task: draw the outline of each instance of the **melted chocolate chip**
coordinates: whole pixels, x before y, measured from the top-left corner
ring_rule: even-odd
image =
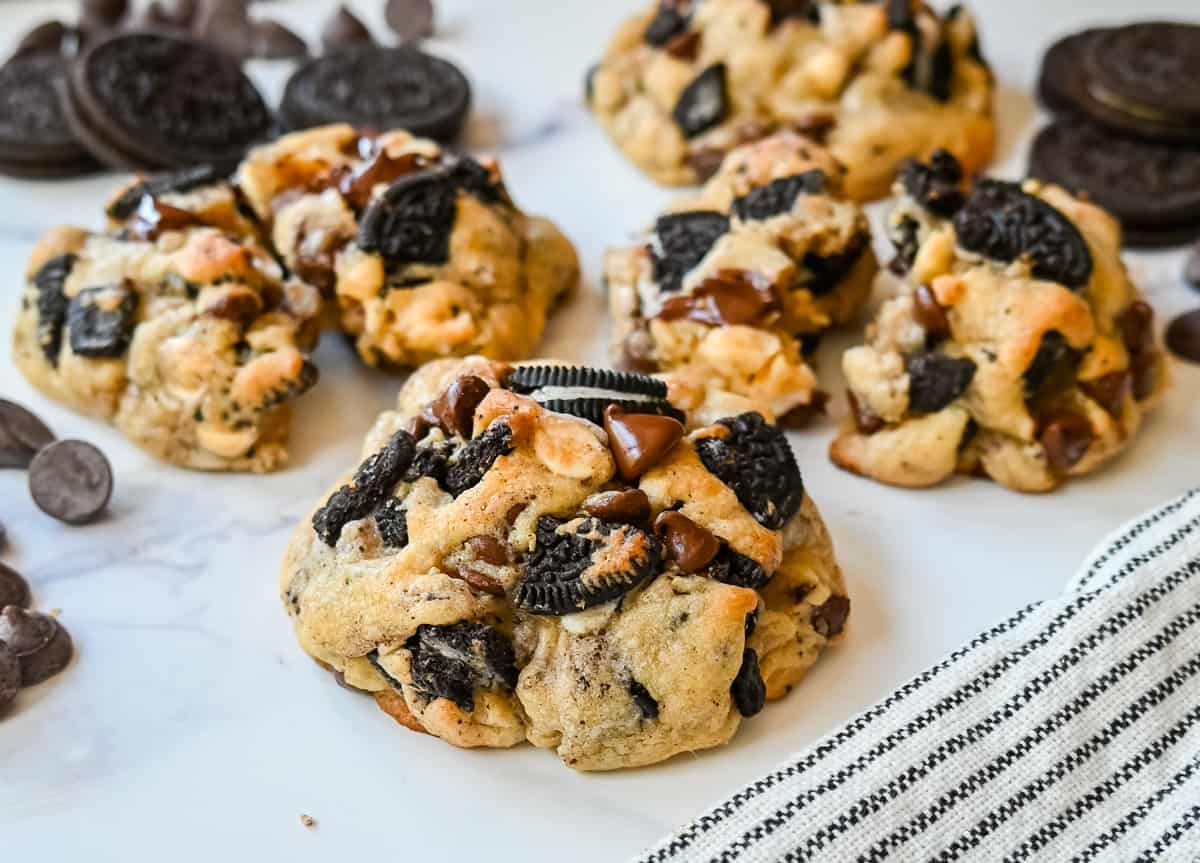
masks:
[[[682,438],[684,433],[683,425],[675,418],[650,414],[627,413],[615,405],[611,405],[604,411],[604,425],[619,473],[626,480],[635,480],[664,459]]]
[[[490,385],[481,378],[473,375],[464,375],[454,380],[443,394],[429,406],[430,415],[434,418],[447,435],[458,435],[466,439],[473,437],[474,415],[476,409],[490,391]]]
[[[665,320],[688,319],[713,326],[760,325],[768,318],[779,313],[781,305],[773,286],[758,272],[741,270],[722,270],[708,278],[689,294],[669,297],[662,305],[658,317]]]
[[[930,346],[950,335],[950,324],[945,308],[941,306],[931,288],[925,285],[920,285],[913,294],[914,312],[914,319],[925,329],[927,344]]]
[[[1043,418],[1039,433],[1039,440],[1043,447],[1050,467],[1058,473],[1066,473],[1084,457],[1094,438],[1094,434],[1088,420],[1079,414],[1065,410],[1057,410]]]
[[[644,525],[649,519],[652,511],[649,499],[643,490],[635,488],[602,492],[594,494],[585,499],[581,505],[581,510],[586,514],[605,521],[638,525]]]
[[[847,389],[847,398],[856,430],[862,435],[871,435],[883,429],[886,423],[883,419],[871,412],[865,404],[861,403],[852,391]]]
[[[824,604],[814,607],[811,613],[811,622],[815,631],[827,638],[833,638],[842,632],[850,611],[850,601],[848,597],[833,595]]]
[[[1125,397],[1131,388],[1131,374],[1127,371],[1118,371],[1091,381],[1080,383],[1080,389],[1091,398],[1099,404],[1112,416],[1119,419],[1122,413]]]
[[[662,537],[667,558],[675,561],[681,572],[688,574],[698,572],[708,566],[721,550],[720,542],[711,532],[678,511],[670,510],[660,513],[654,522],[655,531]]]

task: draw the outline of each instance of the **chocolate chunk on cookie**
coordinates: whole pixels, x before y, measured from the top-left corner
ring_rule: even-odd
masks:
[[[782,431],[767,423],[759,413],[747,413],[718,421],[725,433],[700,438],[695,444],[697,455],[708,470],[734,491],[742,505],[763,526],[773,530],[779,529],[799,511],[804,495],[803,481],[793,453]]]
[[[70,126],[99,160],[118,167],[170,168],[201,164],[231,165],[269,132],[273,120],[261,96],[234,57],[196,41],[159,32],[139,32],[114,35],[90,47],[71,67],[63,100]]]
[[[56,89],[63,80],[66,68],[64,59],[56,52],[37,52],[14,58],[0,66],[0,172],[20,177],[52,177],[84,173],[95,168],[95,163],[70,129],[59,102]]]
[[[374,44],[374,39],[366,25],[344,5],[340,5],[329,18],[322,29],[321,36],[322,45],[326,51],[335,51],[345,48]]]
[[[445,626],[421,625],[405,645],[412,657],[411,663],[413,686],[418,692],[430,698],[446,698],[469,713],[475,709],[475,689],[498,689],[510,691],[516,685],[518,674],[512,645],[504,635],[494,628],[481,623],[460,622]]]
[[[287,83],[280,110],[285,124],[293,130],[339,122],[349,123],[364,128],[388,129],[402,128],[418,135],[446,141],[456,137],[466,119],[471,99],[470,85],[460,70],[449,62],[406,46],[390,48],[366,46],[341,50],[313,60],[301,67]]]

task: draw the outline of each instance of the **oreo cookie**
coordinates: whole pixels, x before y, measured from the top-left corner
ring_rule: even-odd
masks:
[[[116,34],[90,47],[70,68],[61,95],[61,104],[71,130],[97,159],[111,167],[126,169],[161,169],[203,164],[233,166],[252,145],[266,137],[272,127],[272,117],[263,99],[234,57],[194,40],[156,31]]]
[[[1031,150],[1028,174],[1063,186],[1073,193],[1082,193],[1121,220],[1127,245],[1162,245],[1200,235],[1200,148],[1114,136],[1106,129],[1077,115],[1064,116],[1038,133]]]
[[[547,410],[574,415],[603,427],[605,410],[613,404],[626,413],[666,416],[685,422],[685,414],[667,401],[666,383],[647,375],[577,366],[528,365],[517,367],[506,379],[505,386],[513,391],[531,397]]]
[[[1200,93],[1196,86],[1200,78],[1200,25],[1155,20],[1099,31],[1084,44],[1084,56],[1088,94],[1095,101],[1128,114],[1174,125],[1200,126]]]
[[[0,66],[0,173],[27,178],[43,178],[69,176],[86,173],[96,168],[96,163],[72,132],[60,106],[56,89],[64,78],[66,67],[63,59],[56,53],[38,53],[15,58]]]
[[[308,62],[295,72],[287,83],[280,110],[281,120],[288,129],[300,129],[344,121],[361,128],[403,128],[419,136],[447,142],[457,136],[467,116],[471,100],[471,88],[464,74],[453,64],[408,46],[390,47],[364,45],[337,51]]]

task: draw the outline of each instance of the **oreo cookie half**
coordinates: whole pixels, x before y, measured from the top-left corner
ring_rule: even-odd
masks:
[[[464,74],[453,64],[410,47],[359,46],[331,53],[308,62],[295,72],[286,86],[280,110],[282,123],[292,130],[340,122],[349,123],[361,128],[403,128],[416,135],[446,141],[456,137],[466,118],[471,100],[471,88]]]
[[[686,415],[668,402],[666,383],[649,376],[580,366],[528,365],[517,367],[504,382],[507,388],[532,398],[547,410],[574,415],[603,426],[605,409],[612,404],[627,413],[665,415],[685,423]]]
[[[61,109],[56,90],[65,73],[65,62],[59,55],[42,53],[14,58],[0,67],[0,173],[21,177],[59,177],[85,173],[96,168],[95,162],[73,134]]]
[[[116,34],[90,47],[70,68],[60,102],[72,131],[98,160],[116,168],[161,169],[203,164],[231,166],[254,144],[268,135],[273,119],[261,96],[234,57],[193,40],[155,31]]]

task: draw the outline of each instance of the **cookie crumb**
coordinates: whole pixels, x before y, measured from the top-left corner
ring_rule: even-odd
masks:
[[[301,813],[299,817],[299,821],[303,827],[310,830],[315,829],[317,822],[311,815]]]

